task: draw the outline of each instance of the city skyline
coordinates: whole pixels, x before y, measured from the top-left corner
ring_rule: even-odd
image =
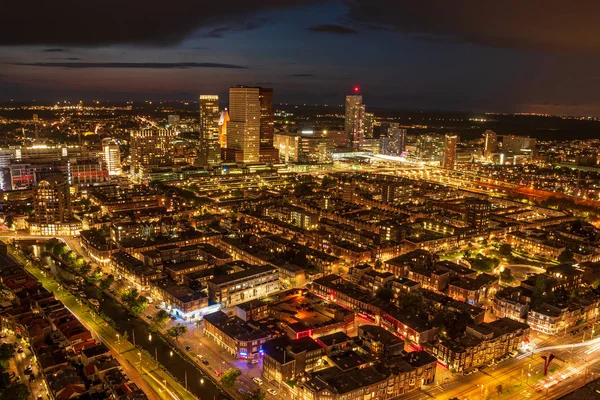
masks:
[[[508,2],[501,5],[464,4],[460,7],[434,2],[427,7],[403,2],[328,2],[320,4],[308,1],[287,2],[283,5],[270,1],[260,1],[251,7],[233,2],[227,8],[217,4],[178,4],[166,10],[157,3],[121,5],[113,17],[108,11],[110,4],[78,6],[67,4],[54,10],[37,9],[22,10],[20,5],[11,3],[3,15],[0,64],[0,100],[124,100],[165,99],[196,100],[199,93],[215,93],[225,99],[228,87],[239,84],[274,87],[276,102],[323,104],[341,104],[354,85],[358,85],[372,107],[411,109],[524,112],[572,115],[600,115],[600,107],[595,94],[600,88],[596,73],[600,60],[595,54],[599,42],[594,37],[593,16],[598,14],[597,6],[589,5],[565,12],[555,0],[539,7]],[[10,34],[15,25],[9,18],[19,12],[26,13],[31,26],[21,35]],[[552,28],[561,25],[560,35]],[[190,7],[189,12],[181,12],[184,6]],[[534,17],[537,29],[529,23]]]

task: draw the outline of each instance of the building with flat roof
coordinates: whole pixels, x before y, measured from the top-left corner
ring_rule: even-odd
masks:
[[[273,267],[264,265],[250,268],[246,270],[227,275],[218,276],[209,281],[208,286],[210,299],[216,303],[221,303],[223,307],[230,307],[254,299],[265,297],[274,292],[279,291],[279,281],[278,270]]]
[[[221,311],[218,311],[204,316],[204,334],[213,340],[218,345],[223,348],[234,357],[245,358],[258,358],[263,352],[262,345],[269,339],[269,335],[259,328],[244,321],[236,316],[230,317]]]

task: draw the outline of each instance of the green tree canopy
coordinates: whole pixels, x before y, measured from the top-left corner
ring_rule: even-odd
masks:
[[[226,371],[225,371],[221,377],[221,383],[226,387],[230,388],[234,386],[237,381],[237,380],[242,373],[240,369],[235,368],[231,368]]]

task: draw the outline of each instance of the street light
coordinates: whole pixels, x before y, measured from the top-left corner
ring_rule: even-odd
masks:
[[[120,335],[118,334],[116,334],[117,341],[120,345]]]

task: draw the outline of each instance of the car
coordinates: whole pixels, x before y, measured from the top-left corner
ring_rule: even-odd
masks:
[[[186,345],[186,349],[187,351],[191,351],[192,349],[193,348],[189,345]]]
[[[243,388],[239,388],[238,391],[239,393],[245,395],[246,393],[246,392]]]
[[[259,386],[263,384],[263,383],[262,379],[258,378],[259,377],[255,377],[252,379],[256,384],[260,385]]]
[[[148,320],[149,319],[152,319],[152,315],[147,315]]]
[[[220,377],[221,375],[222,377],[223,373],[221,370],[215,369],[215,374]]]
[[[175,316],[171,316],[170,319],[172,320],[176,320],[176,317]]]
[[[32,367],[30,366],[28,366],[24,371],[25,374],[30,374],[32,371]]]
[[[203,364],[208,366],[209,365],[209,361],[205,359],[202,359],[201,361]]]
[[[24,352],[23,347],[19,346],[17,350],[18,353],[22,353]]]
[[[272,395],[275,396],[277,395],[277,391],[273,389],[267,389],[267,392]]]
[[[259,363],[259,360],[253,359],[251,362],[252,365],[255,365]]]

